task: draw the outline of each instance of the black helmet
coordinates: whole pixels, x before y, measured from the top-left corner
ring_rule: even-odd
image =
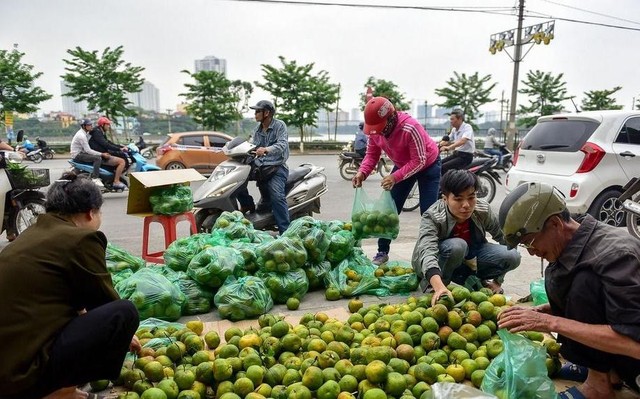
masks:
[[[265,100],[261,100],[254,106],[250,106],[250,109],[259,110],[265,110],[269,111],[272,116],[275,112],[275,108],[272,102]]]
[[[80,123],[80,126],[91,125],[93,124],[91,120],[84,118],[86,119],[82,119]]]
[[[364,122],[360,122],[358,126],[361,131],[364,127]]]

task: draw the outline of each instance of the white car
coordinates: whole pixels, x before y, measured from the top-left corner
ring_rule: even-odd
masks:
[[[640,176],[640,111],[591,111],[574,114],[549,115],[539,118],[537,123],[522,141],[513,158],[513,166],[508,172],[505,183],[507,193],[522,183],[532,181],[544,182],[556,186],[565,196],[568,209],[572,213],[588,213],[601,221],[614,226],[623,226],[625,222],[625,213],[617,199],[622,193],[622,188],[631,178]]]

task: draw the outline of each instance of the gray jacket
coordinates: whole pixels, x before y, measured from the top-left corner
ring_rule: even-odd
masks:
[[[438,259],[440,242],[450,237],[456,222],[444,201],[440,199],[429,208],[422,216],[418,239],[412,257],[412,266],[419,277],[428,279],[435,274],[441,275]],[[486,242],[486,232],[490,233],[493,239],[499,243],[505,245],[504,236],[497,217],[485,200],[478,199],[475,209],[471,216],[472,221],[475,228],[472,232],[472,239],[482,242]]]

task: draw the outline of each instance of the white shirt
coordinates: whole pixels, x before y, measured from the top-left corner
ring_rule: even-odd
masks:
[[[451,131],[450,136],[453,142],[455,142],[463,138],[469,139],[464,144],[460,146],[455,148],[456,151],[472,153],[476,152],[475,151],[475,146],[474,133],[472,127],[468,123],[463,122],[459,129],[453,128]]]
[[[90,148],[89,143],[89,133],[80,128],[75,134],[71,141],[70,150],[71,157],[73,158],[82,152],[87,153],[93,155],[101,155],[103,154]]]
[[[494,137],[496,136],[486,136],[484,139],[484,149],[492,149],[496,147],[500,147],[501,143]]]

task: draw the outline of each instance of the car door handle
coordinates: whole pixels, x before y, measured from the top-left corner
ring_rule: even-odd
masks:
[[[626,151],[619,154],[622,156],[625,157],[633,157],[637,156],[633,153],[629,151]]]

